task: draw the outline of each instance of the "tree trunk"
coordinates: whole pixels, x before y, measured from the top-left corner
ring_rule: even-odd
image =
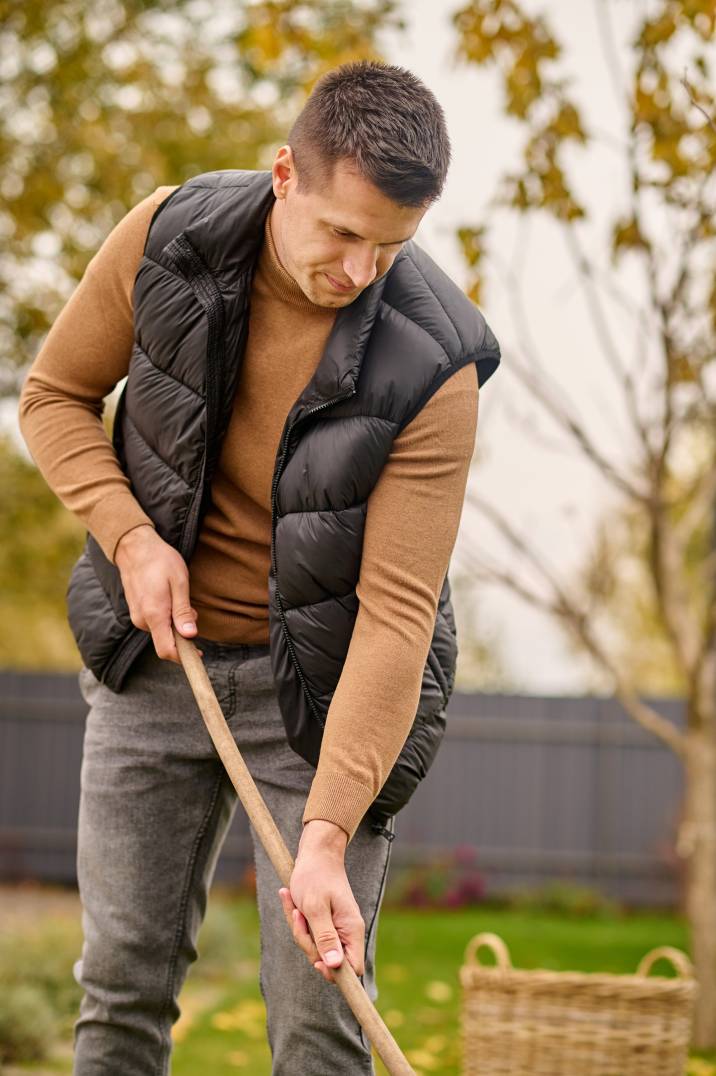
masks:
[[[685,765],[685,789],[684,812],[676,849],[685,861],[685,908],[690,930],[691,952],[699,987],[693,1031],[693,1046],[702,1049],[716,1048],[716,740],[710,732],[702,730],[687,732],[687,751]]]

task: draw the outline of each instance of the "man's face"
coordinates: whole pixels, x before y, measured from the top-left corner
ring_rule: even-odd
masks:
[[[337,163],[329,183],[310,192],[300,191],[290,146],[286,145],[278,151],[272,170],[274,191],[277,200],[272,210],[271,227],[280,262],[311,301],[324,307],[343,307],[353,302],[362,290],[387,272],[404,243],[413,236],[426,209],[399,206],[357,172],[354,163],[344,159]]]

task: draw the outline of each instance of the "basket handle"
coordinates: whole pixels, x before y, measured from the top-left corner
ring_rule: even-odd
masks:
[[[647,975],[656,961],[663,958],[668,959],[676,969],[679,976],[685,978],[693,978],[694,968],[689,958],[683,951],[667,946],[663,946],[654,949],[645,955],[640,962],[637,969],[637,974]]]
[[[482,946],[490,948],[495,956],[497,966],[504,969],[512,968],[509,952],[505,943],[498,935],[490,932],[482,932],[472,937],[468,943],[465,952],[465,962],[470,963],[481,963],[476,957],[477,950]]]

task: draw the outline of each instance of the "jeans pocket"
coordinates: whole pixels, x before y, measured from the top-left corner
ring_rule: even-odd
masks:
[[[205,661],[205,668],[218,703],[226,721],[232,716],[235,706],[235,684],[233,672],[233,667],[227,668],[225,663]]]

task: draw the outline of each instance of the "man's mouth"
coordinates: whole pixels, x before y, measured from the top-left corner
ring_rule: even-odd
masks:
[[[347,284],[343,284],[339,281],[332,277],[326,272],[326,276],[330,284],[337,290],[343,292],[348,292],[354,290],[354,285],[351,283]]]

